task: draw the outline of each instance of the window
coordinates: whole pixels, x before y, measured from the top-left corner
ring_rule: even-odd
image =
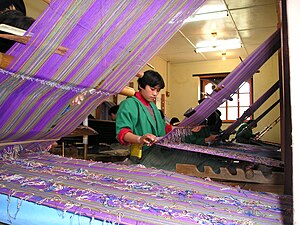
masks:
[[[243,114],[245,110],[247,110],[252,103],[253,100],[252,95],[253,90],[252,83],[252,78],[242,84],[235,94],[231,95],[232,99],[226,101],[221,105],[217,108],[220,110],[222,114],[221,119],[225,122],[233,122]],[[199,76],[200,78],[201,98],[205,97],[213,92],[214,89],[222,80],[228,73],[221,73],[223,74],[195,75],[192,76]]]

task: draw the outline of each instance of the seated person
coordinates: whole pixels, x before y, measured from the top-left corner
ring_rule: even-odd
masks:
[[[183,138],[183,142],[192,144],[203,145],[209,145],[209,143],[217,139],[217,135],[211,135],[209,127],[205,124],[206,122],[205,120],[204,123],[201,125],[195,127],[191,130],[192,132],[192,134],[187,136]]]
[[[241,143],[250,144],[251,142],[251,138],[256,136],[256,134],[253,134],[252,128],[258,127],[257,126],[257,124],[253,121],[255,120],[249,120],[249,121],[242,123],[238,129],[235,136],[236,142]]]
[[[217,109],[207,118],[207,126],[208,126],[211,133],[214,134],[220,134],[221,132],[222,123],[221,116],[222,115],[221,111]],[[198,101],[199,105],[205,98],[203,98]]]
[[[178,126],[180,122],[180,120],[176,117],[172,117],[170,121],[170,125],[174,126]]]
[[[204,121],[202,124],[195,127],[191,130],[192,132],[193,133],[183,138],[183,142],[191,144],[201,145],[205,146],[216,140],[218,135],[212,134],[211,133],[209,127],[206,125],[207,121]],[[209,166],[213,169],[215,173],[219,173],[220,171],[220,167],[226,167],[231,174],[233,175],[237,174],[235,165],[231,163],[231,160],[227,160],[223,158],[216,156],[203,154],[201,157],[201,161],[199,161],[198,168],[200,171],[204,171],[204,166]]]

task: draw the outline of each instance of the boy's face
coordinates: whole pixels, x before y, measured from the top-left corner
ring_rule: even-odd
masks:
[[[144,99],[148,101],[148,102],[152,102],[155,101],[156,98],[160,90],[159,86],[151,87],[148,85],[146,85],[144,89],[142,88],[141,87],[140,92]]]

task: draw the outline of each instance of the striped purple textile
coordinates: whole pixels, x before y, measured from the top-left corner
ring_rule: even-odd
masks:
[[[173,1],[163,0],[144,1],[138,0],[115,1],[91,0],[53,0],[49,6],[29,29],[27,34],[32,36],[27,45],[17,44],[10,49],[8,54],[16,58],[7,70],[0,70],[0,142],[18,141],[59,138],[72,132],[97,106],[111,95],[118,93],[123,89],[180,27],[185,19],[201,6],[205,0],[177,0]],[[68,107],[72,99],[81,93],[90,89],[97,87],[94,93],[87,92],[84,102],[78,106]],[[67,52],[64,56],[54,53],[57,49],[62,47],[67,48]]]

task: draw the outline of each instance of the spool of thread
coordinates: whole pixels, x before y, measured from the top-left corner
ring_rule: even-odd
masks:
[[[133,88],[126,86],[119,94],[127,96],[133,96],[135,94],[135,90]]]

